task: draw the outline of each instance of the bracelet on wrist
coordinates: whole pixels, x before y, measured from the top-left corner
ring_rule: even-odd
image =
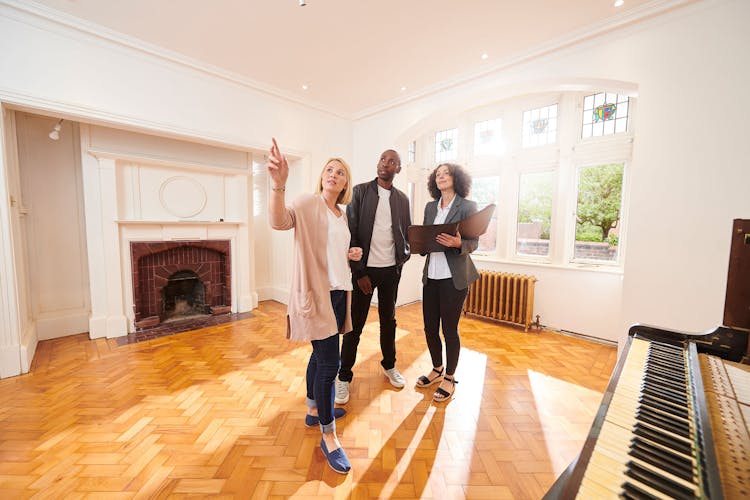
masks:
[[[285,190],[285,186],[278,187],[274,187],[272,186],[271,190],[275,192],[284,192]]]

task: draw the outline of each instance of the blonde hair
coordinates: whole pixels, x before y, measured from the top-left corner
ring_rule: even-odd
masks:
[[[315,193],[320,195],[322,192],[322,185],[323,175],[327,166],[332,162],[338,162],[344,167],[346,179],[346,185],[337,198],[336,203],[346,205],[352,200],[352,193],[351,170],[346,161],[339,157],[332,157],[325,162],[320,173]]]

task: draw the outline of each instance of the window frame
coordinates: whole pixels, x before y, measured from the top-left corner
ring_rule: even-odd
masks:
[[[577,109],[580,116],[579,121],[578,140],[582,142],[594,141],[609,138],[615,138],[623,136],[631,135],[633,102],[632,97],[626,93],[622,93],[615,91],[600,90],[593,93],[584,93],[581,98],[579,105]],[[605,101],[607,94],[615,94],[617,97],[622,96],[626,97],[627,106],[628,110],[625,119],[625,130],[618,132],[614,131],[608,134],[593,135],[593,126],[594,122],[592,122],[592,136],[583,137],[585,99],[590,96],[594,97],[601,94],[605,94]],[[622,104],[618,100],[617,105]],[[612,126],[616,128],[616,123]],[[597,108],[595,106],[592,110]]]
[[[609,267],[613,268],[622,267],[623,261],[623,244],[627,237],[625,229],[625,215],[627,184],[627,174],[629,161],[624,159],[615,160],[605,159],[600,161],[584,162],[574,165],[574,185],[573,190],[571,218],[570,225],[570,243],[567,245],[568,249],[568,262],[577,266],[586,266]],[[608,165],[611,164],[622,164],[622,183],[618,227],[618,241],[616,258],[613,260],[606,260],[579,258],[575,258],[575,246],[577,242],[576,237],[578,200],[580,184],[580,174],[582,169],[600,166]]]
[[[622,274],[627,242],[627,213],[629,205],[629,172],[637,123],[638,94],[615,87],[604,89],[594,85],[578,90],[553,90],[513,96],[454,113],[447,120],[444,114],[431,121],[416,137],[417,147],[437,149],[437,133],[456,128],[456,158],[448,160],[438,160],[434,157],[424,157],[412,167],[410,176],[417,179],[416,205],[431,200],[426,189],[427,176],[439,163],[454,162],[466,167],[474,179],[497,175],[499,182],[496,216],[496,238],[494,251],[476,251],[472,254],[478,261],[552,267],[572,270],[579,269]],[[579,167],[623,163],[623,183],[621,197],[617,255],[614,261],[575,258],[576,215],[580,177]],[[522,175],[547,171],[552,173],[552,200],[548,255],[542,256],[520,254],[517,250],[519,201]],[[585,97],[600,92],[614,93],[629,97],[627,132],[582,139],[583,106]],[[557,118],[555,143],[523,148],[523,112],[557,104]],[[475,127],[478,122],[500,119],[500,139],[505,146],[502,155],[475,154]],[[413,207],[413,211],[422,213],[420,208]],[[408,142],[404,141],[403,147],[408,148]]]
[[[545,263],[552,263],[555,246],[555,237],[556,205],[558,195],[557,184],[559,176],[559,164],[548,164],[548,163],[517,170],[515,178],[515,201],[513,213],[513,226],[511,242],[511,254],[514,260],[526,263],[530,262]],[[517,249],[518,233],[518,224],[521,182],[521,177],[525,174],[545,173],[548,172],[552,174],[552,193],[550,223],[550,234],[548,251],[548,255],[531,255],[519,254]]]

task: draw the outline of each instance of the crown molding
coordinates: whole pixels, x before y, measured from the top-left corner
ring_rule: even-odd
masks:
[[[579,30],[574,31],[511,57],[507,58],[481,70],[468,72],[408,94],[369,108],[353,114],[352,120],[357,121],[404,104],[459,87],[475,80],[492,76],[542,57],[586,42],[634,24],[666,13],[687,5],[699,2],[701,0],[654,0],[620,15],[615,15]]]
[[[331,108],[315,101],[306,100],[294,94],[186,56],[90,22],[34,2],[25,0],[0,0],[0,5],[10,8],[12,12],[3,12],[6,16],[55,33],[62,36],[75,37],[86,36],[93,37],[101,42],[113,44],[132,50],[144,56],[153,58],[223,80],[236,85],[299,105],[341,119],[352,120],[351,114]]]
[[[129,49],[148,57],[214,77],[312,110],[350,121],[358,121],[407,103],[456,88],[478,79],[494,75],[558,51],[574,46],[634,24],[666,13],[687,5],[697,3],[702,0],[654,0],[620,14],[616,14],[582,29],[574,31],[477,71],[468,72],[357,112],[350,113],[308,100],[294,94],[143,41],[28,0],[0,0],[0,5],[10,8],[15,14],[8,16],[27,23],[66,36],[89,36],[105,42]]]
[[[16,110],[36,114],[44,114],[58,118],[107,127],[113,127],[134,132],[148,133],[180,140],[188,139],[194,142],[244,151],[254,150],[259,151],[264,151],[268,148],[267,144],[248,144],[246,138],[238,136],[221,136],[202,129],[178,127],[168,123],[146,120],[128,115],[106,112],[77,103],[46,99],[10,89],[0,87],[0,102]]]

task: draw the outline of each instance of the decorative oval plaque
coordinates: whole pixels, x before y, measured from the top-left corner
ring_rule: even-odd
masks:
[[[193,217],[201,212],[206,205],[207,197],[204,187],[196,180],[188,177],[180,176],[176,176],[168,179],[161,185],[159,195],[163,208],[173,215],[180,218],[188,218]]]

